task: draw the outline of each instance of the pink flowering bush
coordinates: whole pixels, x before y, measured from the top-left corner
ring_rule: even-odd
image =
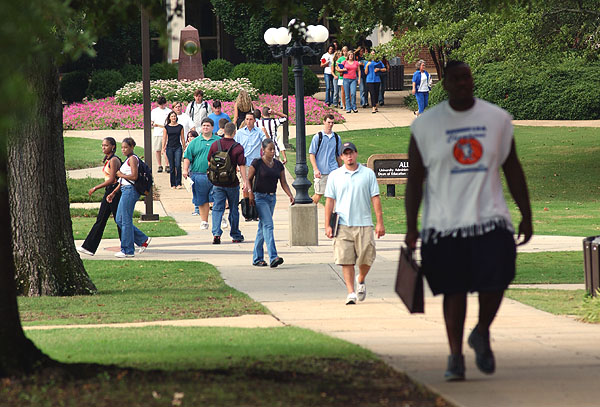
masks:
[[[71,104],[65,107],[63,113],[63,126],[65,130],[93,130],[116,129],[143,129],[143,108],[142,104],[121,105],[116,103],[114,97],[103,99]],[[322,124],[325,113],[333,113],[336,123],[341,123],[345,121],[344,117],[334,109],[327,106],[323,102],[311,97],[305,97],[305,124]],[[281,113],[282,109],[282,96],[270,95],[259,95],[258,100],[253,101],[255,109],[262,109],[265,105]],[[295,125],[296,104],[294,96],[289,96],[288,103],[290,124]],[[234,102],[222,102],[223,111],[233,119],[234,113]],[[157,103],[152,103],[151,108],[155,108]]]

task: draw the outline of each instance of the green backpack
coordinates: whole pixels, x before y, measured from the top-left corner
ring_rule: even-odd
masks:
[[[217,144],[218,150],[210,159],[208,171],[208,178],[211,183],[219,185],[231,185],[236,183],[237,179],[236,169],[237,165],[233,162],[229,152],[240,143],[234,142],[228,150],[224,151],[221,146],[221,140],[217,140]]]

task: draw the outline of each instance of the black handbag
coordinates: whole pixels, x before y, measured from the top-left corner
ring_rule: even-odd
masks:
[[[401,246],[400,258],[397,273],[395,288],[396,292],[402,300],[410,313],[424,313],[424,297],[423,278],[420,268],[413,258],[413,251]]]
[[[241,206],[241,211],[244,218],[248,220],[253,219],[258,219],[258,213],[255,206],[250,205],[250,201],[249,198],[243,198],[239,203]]]

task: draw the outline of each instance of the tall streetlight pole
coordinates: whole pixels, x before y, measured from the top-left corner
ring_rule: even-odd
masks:
[[[296,191],[295,204],[290,211],[290,245],[318,245],[318,221],[317,208],[308,193],[311,183],[307,178],[308,172],[306,157],[306,140],[303,71],[303,56],[310,56],[319,54],[322,50],[322,45],[327,39],[330,32],[323,26],[306,26],[303,22],[293,19],[287,27],[269,28],[264,35],[265,42],[270,46],[274,58],[293,58],[293,69],[295,81],[296,121],[296,153],[295,180],[292,184]],[[289,41],[293,41],[292,45],[288,47]]]

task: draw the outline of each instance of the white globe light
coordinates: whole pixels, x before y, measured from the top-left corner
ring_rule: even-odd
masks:
[[[312,36],[314,37],[316,42],[320,43],[324,42],[328,39],[329,35],[328,29],[324,26],[322,25],[318,25],[315,27],[316,31],[316,33]]]
[[[275,45],[277,44],[276,37],[277,29],[275,28],[269,28],[264,34],[264,38],[265,42],[269,45]]]
[[[318,30],[316,26],[312,25],[308,25],[307,27],[306,36],[306,42],[310,43],[317,42],[316,37],[318,34]]]
[[[276,43],[280,45],[284,45],[288,44],[291,40],[291,35],[289,32],[288,28],[284,27],[279,27],[281,28],[276,29],[275,39]]]

